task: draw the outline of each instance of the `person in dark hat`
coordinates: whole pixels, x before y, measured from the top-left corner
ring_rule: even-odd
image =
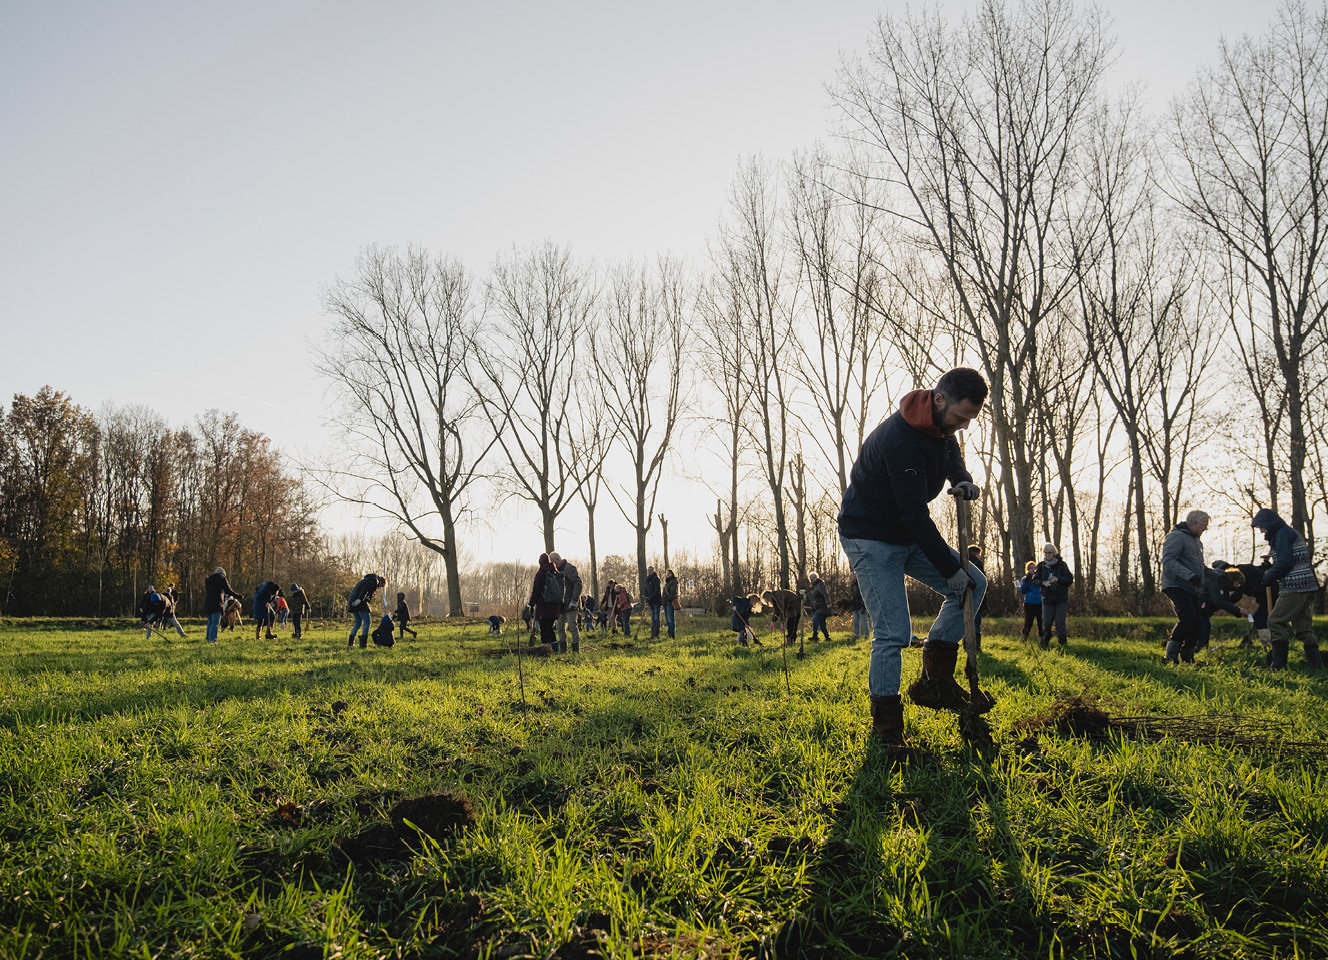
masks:
[[[1301,640],[1307,665],[1316,669],[1324,667],[1319,646],[1313,630],[1313,602],[1319,587],[1312,563],[1311,553],[1303,536],[1283,521],[1273,510],[1264,508],[1253,516],[1252,526],[1262,531],[1271,548],[1273,564],[1264,574],[1262,584],[1266,586],[1277,584],[1280,591],[1269,616],[1271,646],[1266,663],[1270,670],[1286,669],[1290,641],[1293,635]]]

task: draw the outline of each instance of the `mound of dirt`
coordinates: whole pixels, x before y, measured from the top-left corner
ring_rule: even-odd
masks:
[[[473,803],[463,794],[445,790],[439,793],[406,798],[395,803],[389,811],[390,823],[381,822],[370,825],[357,834],[340,840],[337,845],[346,858],[358,865],[407,860],[420,845],[420,833],[440,842],[447,841],[476,823]]]
[[[476,822],[474,807],[469,797],[450,791],[404,799],[392,807],[389,814],[394,828],[403,836],[412,836],[416,830],[440,842],[448,839],[473,826]]]
[[[1064,734],[1092,739],[1105,739],[1112,725],[1112,717],[1101,707],[1099,699],[1091,694],[1082,693],[1073,695],[1060,694],[1045,711],[1017,721],[1014,725],[1015,731],[1031,734],[1050,728]]]

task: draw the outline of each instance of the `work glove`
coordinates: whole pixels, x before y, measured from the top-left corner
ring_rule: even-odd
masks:
[[[973,482],[967,481],[962,481],[952,486],[952,492],[969,501],[975,501],[981,496],[981,488]]]
[[[1248,614],[1246,618],[1249,624],[1253,625],[1255,621],[1252,614]]]
[[[1049,588],[1054,587],[1057,583],[1057,581],[1053,579],[1049,579],[1041,581],[1042,586]]]
[[[973,586],[973,579],[961,568],[947,579],[947,585],[951,593],[962,595],[964,591]]]

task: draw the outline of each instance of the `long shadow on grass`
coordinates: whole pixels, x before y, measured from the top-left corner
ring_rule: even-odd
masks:
[[[801,911],[768,944],[763,954],[773,960],[819,957],[877,957],[897,955],[985,955],[998,943],[1012,955],[1034,949],[1041,939],[1032,893],[1022,871],[1022,855],[1010,829],[1001,778],[982,756],[965,748],[941,754],[920,746],[911,762],[902,766],[871,743],[836,808],[829,836],[808,873],[810,895]]]

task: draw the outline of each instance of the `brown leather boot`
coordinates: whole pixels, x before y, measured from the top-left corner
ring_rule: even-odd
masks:
[[[904,746],[903,725],[903,708],[900,695],[886,696],[875,696],[871,697],[872,738],[882,746],[897,748]]]
[[[961,711],[970,707],[970,700],[967,692],[957,684],[954,678],[959,648],[958,644],[929,642],[923,649],[922,673],[919,679],[909,686],[908,695],[914,704],[931,709]],[[978,712],[985,712],[980,705]]]

